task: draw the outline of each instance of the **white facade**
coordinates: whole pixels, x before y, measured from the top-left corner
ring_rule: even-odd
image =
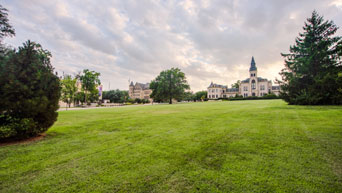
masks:
[[[254,57],[252,57],[251,65],[249,71],[249,78],[248,78],[240,82],[239,88],[229,88],[225,85],[222,85],[211,83],[208,88],[208,99],[212,99],[225,98],[233,97],[237,95],[242,95],[243,97],[256,96],[260,97],[269,94],[273,93],[274,94],[279,95],[280,91],[280,87],[278,86],[272,86],[272,81],[270,81],[264,78],[258,77],[256,65],[254,59]]]

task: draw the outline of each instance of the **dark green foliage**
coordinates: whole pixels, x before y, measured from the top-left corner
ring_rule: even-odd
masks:
[[[13,27],[9,24],[8,15],[8,10],[0,5],[0,42],[2,41],[3,37],[9,36],[13,36],[15,35],[15,31]]]
[[[238,81],[230,86],[233,88],[239,88],[240,83],[241,83],[239,79]],[[254,62],[254,57],[253,60]]]
[[[207,99],[207,91],[199,91],[195,93],[195,100],[197,101],[201,101]]]
[[[195,94],[194,94],[191,92],[184,92],[182,99],[184,101],[189,101],[187,102],[191,101],[195,101]]]
[[[54,74],[52,65],[50,63],[51,53],[43,49],[40,45],[30,41],[26,41],[18,50],[14,50],[0,58],[0,130],[0,139],[9,138],[22,138],[34,136],[47,130],[56,121],[58,113],[55,111],[59,108],[58,104],[60,96],[60,85],[59,78]]]
[[[189,92],[185,92],[182,100],[187,101],[195,101],[193,102],[200,101],[204,101],[207,97],[207,91],[199,91],[195,93]]]
[[[85,93],[83,92],[77,92],[75,95],[75,103],[79,105],[79,104],[83,105],[84,102],[85,104]]]
[[[181,100],[184,95],[185,90],[190,89],[190,87],[188,84],[184,73],[179,70],[181,69],[175,68],[171,68],[171,69],[163,71],[160,74],[156,79],[151,82],[150,87],[152,90],[151,98],[153,98],[155,102],[156,101],[169,101],[170,104],[172,104],[172,99]]]
[[[308,105],[329,104],[342,104],[342,68],[341,64],[342,46],[341,36],[337,36],[333,37],[338,28],[332,21],[325,21],[315,10],[311,17],[307,19],[303,28],[304,32],[299,34],[299,36],[296,40],[295,45],[291,46],[289,54],[282,54],[285,59],[285,68],[279,73],[282,77],[282,81],[278,81],[281,86],[281,97],[290,104]]]
[[[127,101],[129,97],[128,92],[129,91],[125,91],[117,89],[116,90],[104,91],[103,90],[103,95],[102,99],[106,99],[110,100],[111,103],[123,103]]]
[[[229,101],[244,100],[257,100],[274,99],[279,99],[279,96],[276,95],[272,93],[270,94],[268,94],[261,97],[255,96],[244,97],[240,95],[237,95],[233,97],[227,98],[220,98],[216,100],[219,100]]]

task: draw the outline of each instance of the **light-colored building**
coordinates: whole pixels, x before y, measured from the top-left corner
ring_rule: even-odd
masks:
[[[211,83],[207,89],[208,93],[208,98],[211,99],[226,98],[233,97],[237,95],[242,95],[243,97],[254,96],[258,96],[258,97],[266,95],[272,93],[279,95],[280,91],[280,86],[273,86],[271,81],[261,77],[258,77],[256,64],[254,58],[255,57],[252,57],[251,64],[249,70],[249,78],[245,79],[240,82],[239,88],[228,88],[228,86]]]
[[[152,101],[152,98],[151,100],[150,96],[152,92],[152,91],[149,87],[149,83],[147,83],[145,84],[136,82],[134,85],[132,80],[129,86],[129,97],[133,99],[139,98],[140,99],[146,99],[150,101]]]

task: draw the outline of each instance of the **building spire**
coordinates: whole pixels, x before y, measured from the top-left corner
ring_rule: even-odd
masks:
[[[252,55],[251,65],[249,71],[256,71],[257,70],[254,58]]]

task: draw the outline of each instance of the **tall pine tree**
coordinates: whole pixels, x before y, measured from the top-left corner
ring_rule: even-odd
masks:
[[[308,18],[303,28],[304,32],[299,34],[295,41],[295,45],[290,46],[290,54],[281,54],[285,59],[285,68],[279,73],[282,77],[282,81],[278,80],[282,90],[281,95],[284,100],[290,104],[309,105],[332,104],[342,104],[342,67],[341,63],[342,47],[342,41],[340,36],[333,37],[338,28],[332,21],[324,21],[324,18],[315,11],[313,11],[311,18]]]

